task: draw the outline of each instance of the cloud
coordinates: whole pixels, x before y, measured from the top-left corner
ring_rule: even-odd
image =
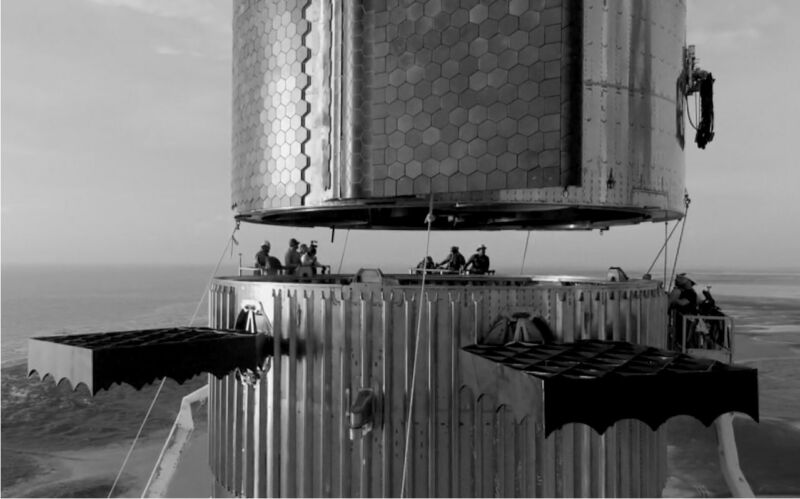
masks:
[[[227,32],[230,28],[228,20],[230,15],[224,11],[231,8],[228,2],[222,2],[211,0],[173,0],[169,1],[159,0],[87,0],[90,2],[101,6],[126,8],[142,14],[170,19],[187,20],[198,23],[216,30]]]
[[[743,28],[726,30],[704,31],[699,31],[689,34],[689,44],[695,44],[700,47],[719,48],[728,48],[735,49],[738,43],[759,41],[762,37],[762,31],[752,26]]]
[[[158,55],[169,56],[175,56],[179,57],[183,56],[196,57],[206,57],[206,55],[200,52],[191,50],[185,50],[166,45],[160,45],[155,47],[155,51]]]
[[[688,39],[690,43],[728,52],[740,51],[743,45],[751,46],[774,43],[778,34],[795,29],[791,25],[800,14],[800,2],[778,2],[770,0],[755,2],[748,0],[694,0],[689,3],[688,14]]]

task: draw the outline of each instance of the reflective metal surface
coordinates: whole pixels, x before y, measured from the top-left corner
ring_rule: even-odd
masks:
[[[75,391],[82,383],[92,395],[118,384],[126,383],[138,389],[161,378],[169,378],[181,384],[202,373],[209,373],[221,378],[235,369],[255,369],[261,364],[261,356],[268,341],[264,335],[245,334],[230,330],[218,330],[202,327],[179,327],[53,336],[28,339],[28,374],[37,373],[41,379],[51,378],[58,384],[65,380]]]
[[[276,349],[270,369],[254,387],[241,383],[233,376],[210,380],[210,465],[219,491],[250,496],[399,496],[402,482],[409,401],[413,393],[414,403],[407,484],[410,496],[659,496],[665,480],[666,448],[664,430],[653,431],[640,421],[620,420],[602,435],[581,424],[569,424],[545,437],[541,379],[503,376],[503,366],[491,365],[460,348],[484,340],[498,317],[524,309],[544,319],[559,342],[587,338],[623,340],[646,345],[664,347],[666,298],[656,281],[613,283],[590,281],[559,282],[501,277],[431,279],[422,298],[417,276],[387,276],[373,284],[357,283],[344,276],[332,276],[305,284],[251,277],[218,279],[212,288],[211,325],[224,328],[234,320],[244,300],[261,303],[274,332]],[[350,431],[348,409],[364,387],[379,394],[378,420],[370,432]],[[420,322],[416,387],[411,387],[418,318]]]
[[[234,102],[232,199],[238,219],[255,222],[350,227],[421,228],[431,194],[440,213],[459,219],[456,224],[441,220],[437,228],[514,227],[551,228],[588,228],[680,216],[684,173],[681,96],[678,88],[685,34],[685,4],[681,1],[518,0],[508,1],[447,0],[338,2],[333,0],[269,1],[237,0],[234,5]]]

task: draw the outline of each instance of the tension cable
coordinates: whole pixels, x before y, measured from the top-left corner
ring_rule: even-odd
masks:
[[[108,498],[112,497],[113,493],[118,482],[142,433],[144,427],[165,384],[166,377],[163,377],[160,383],[127,453],[107,495]],[[233,230],[227,241],[220,257],[205,287],[204,291],[190,320],[188,326],[192,327],[203,301],[208,293],[212,279],[216,274],[229,247],[232,249],[233,245],[238,243],[234,236],[239,229],[239,222],[237,221]]]
[[[428,273],[427,265],[427,256],[429,253],[431,230],[432,224],[435,219],[433,212],[433,194],[431,194],[428,214],[426,215],[425,222],[427,226],[425,256],[423,260],[422,278],[421,282],[419,303],[417,313],[417,320],[415,344],[412,366],[412,378],[409,397],[409,406],[406,426],[405,445],[400,497],[406,497],[407,473],[408,469],[409,457],[410,437],[413,425],[413,413],[417,365],[420,340],[420,336],[426,277]]]

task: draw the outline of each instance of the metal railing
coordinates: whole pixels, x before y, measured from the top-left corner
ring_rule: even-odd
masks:
[[[734,349],[734,325],[733,318],[726,316],[694,315],[683,315],[677,314],[677,318],[680,322],[681,328],[677,331],[680,349],[684,353],[693,350],[719,351],[726,355],[729,363],[732,361]]]
[[[489,270],[483,273],[472,272],[468,270],[463,271],[453,270],[445,268],[426,268],[417,267],[413,268],[408,268],[408,274],[416,274],[420,275],[424,273],[431,275],[494,275],[496,270]]]
[[[238,271],[238,276],[249,276],[286,275],[286,269],[270,269],[255,267],[239,266]],[[295,270],[294,275],[301,277],[310,277],[315,274],[311,266],[301,265]],[[330,274],[331,270],[329,265],[325,265],[320,267],[316,267],[318,270],[317,275]]]

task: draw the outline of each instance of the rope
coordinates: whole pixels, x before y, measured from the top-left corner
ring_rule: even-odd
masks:
[[[688,217],[688,213],[689,207],[691,200],[688,195],[687,191],[684,196],[684,200],[685,208],[683,220],[681,226],[681,230],[672,268],[672,272],[670,275],[670,284],[674,278],[677,266],[678,257],[680,252],[686,221]]]
[[[428,268],[423,268],[423,275],[421,283],[416,332],[414,355],[412,366],[412,380],[410,392],[409,403],[405,441],[405,445],[400,497],[406,497],[406,490],[409,455],[410,437],[413,424],[413,408],[417,367],[416,369],[419,348],[425,285],[428,272]],[[429,253],[431,230],[431,226],[434,219],[433,212],[433,195],[431,195],[430,208],[425,220],[427,226],[426,247],[425,252],[426,258]]]
[[[133,440],[120,468],[106,498],[111,498],[118,482],[140,437],[144,427],[161,392],[166,381],[166,377],[161,380],[157,390]],[[235,232],[239,229],[239,221],[236,225],[223,250],[219,260],[207,283],[202,296],[189,323],[189,327],[193,324],[199,310],[210,286],[211,281],[219,268],[229,246],[232,242],[238,244],[234,236]]]
[[[664,283],[665,289],[667,286],[667,280],[666,282],[667,277],[668,255],[667,245],[668,241],[667,229],[668,227],[668,222],[666,219],[667,214],[665,210],[665,220],[664,233],[665,239],[664,248],[665,246],[664,253],[664,273],[663,271],[664,279]]]
[[[135,446],[141,434],[147,420],[163,387],[166,378],[163,378],[157,390],[141,424],[127,453],[120,469],[117,474],[109,492],[107,498],[111,498],[114,490],[130,457]]]
[[[346,252],[348,240],[349,239],[350,229],[348,229],[346,233],[345,240],[343,247],[339,264],[337,271],[337,274],[341,273],[343,262]]]
[[[531,231],[529,230],[526,237],[521,266],[520,270],[520,274],[523,274],[528,248],[530,235]]]
[[[235,226],[217,263],[208,280],[202,296],[201,296],[193,315],[189,323],[191,327],[195,320],[204,299],[210,287],[211,282],[216,274],[221,264],[229,245],[233,242],[234,244],[238,244],[234,236],[239,229],[239,222],[237,221]]]
[[[662,253],[666,247],[667,242],[672,236],[674,232],[677,228],[679,224],[675,224],[667,239],[662,246],[653,260],[651,264],[645,274],[649,274],[658,260]]]

